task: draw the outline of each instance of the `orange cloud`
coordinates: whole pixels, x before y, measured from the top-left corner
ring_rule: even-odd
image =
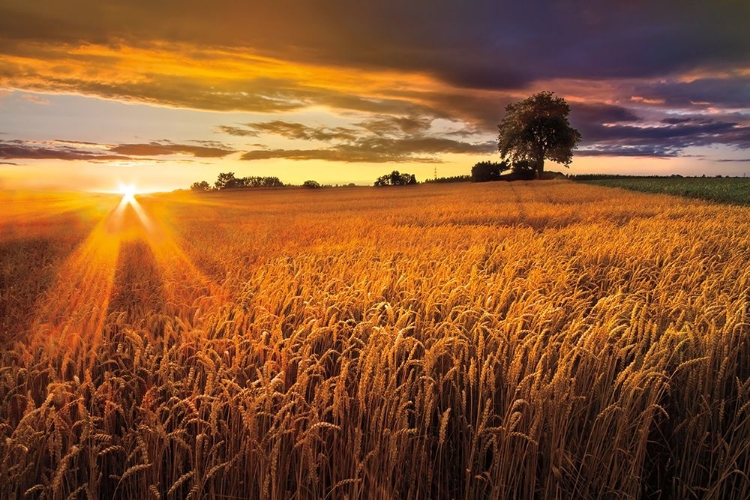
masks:
[[[26,46],[21,53],[4,57],[0,64],[0,86],[46,92],[65,92],[91,94],[106,98],[137,101],[172,106],[226,111],[275,112],[290,111],[318,105],[357,111],[407,112],[411,109],[427,106],[417,99],[393,97],[394,92],[429,92],[441,88],[441,84],[432,78],[418,73],[377,71],[363,74],[342,68],[303,64],[254,55],[242,50],[200,48],[186,44],[153,43],[143,47],[97,45],[53,46],[37,42]]]

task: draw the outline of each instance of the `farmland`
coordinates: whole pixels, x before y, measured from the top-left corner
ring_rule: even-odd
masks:
[[[3,498],[436,498],[748,498],[750,487],[750,208],[560,181],[386,187],[382,188],[295,189],[141,196],[130,205],[113,196],[41,195],[0,200],[10,208],[0,216],[0,478]]]
[[[579,176],[576,180],[602,186],[615,187],[651,193],[661,193],[746,206],[750,205],[750,179],[744,178],[718,177],[701,178],[695,177],[648,177],[626,176],[593,176]]]

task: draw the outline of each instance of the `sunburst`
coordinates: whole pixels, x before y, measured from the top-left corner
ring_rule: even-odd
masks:
[[[137,190],[135,184],[126,184],[120,183],[118,192],[123,195],[122,199],[121,204],[126,205],[132,205],[136,202],[135,197]]]

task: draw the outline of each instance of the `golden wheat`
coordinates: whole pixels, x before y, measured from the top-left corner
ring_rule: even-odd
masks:
[[[413,189],[339,189],[142,197],[141,204],[151,219],[150,230],[126,213],[117,224],[106,218],[106,198],[36,197],[1,216],[0,323],[0,481],[2,498],[351,498],[748,498],[750,491],[750,215],[748,209],[555,181],[536,183],[419,186]]]

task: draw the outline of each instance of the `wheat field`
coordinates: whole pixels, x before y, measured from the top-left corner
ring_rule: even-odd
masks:
[[[3,498],[241,499],[556,499],[690,498],[743,499],[750,497],[750,209],[559,181],[382,188],[293,189],[141,196],[131,205],[109,196],[45,195],[4,197],[0,224],[0,491]]]

